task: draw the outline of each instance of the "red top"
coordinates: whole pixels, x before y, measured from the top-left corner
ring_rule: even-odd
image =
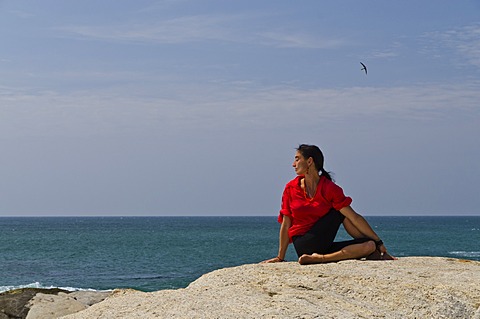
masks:
[[[321,176],[317,187],[316,193],[313,199],[307,198],[305,193],[301,186],[301,180],[305,176],[298,176],[286,184],[282,198],[282,204],[278,220],[281,224],[284,215],[290,217],[292,224],[288,231],[289,237],[305,234],[320,218],[327,214],[332,207],[337,210],[350,205],[353,200],[349,197],[345,196],[342,188],[323,176]]]

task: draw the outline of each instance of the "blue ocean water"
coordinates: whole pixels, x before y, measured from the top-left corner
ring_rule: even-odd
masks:
[[[84,289],[103,290],[118,288],[132,288],[145,291],[186,287],[191,282],[206,273],[221,268],[257,262],[277,255],[279,225],[274,217],[57,217],[15,218],[5,217],[0,219],[0,292],[20,287],[60,287],[72,290]],[[365,216],[367,220],[384,241],[393,256],[441,256],[476,260],[480,260],[480,217],[391,217]],[[290,246],[287,259],[296,260],[294,249]],[[337,236],[338,240],[349,238],[342,229]]]

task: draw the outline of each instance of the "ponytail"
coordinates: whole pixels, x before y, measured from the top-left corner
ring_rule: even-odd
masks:
[[[321,175],[325,176],[328,180],[333,181],[331,174],[332,173],[327,172],[323,167],[319,170],[321,171]]]

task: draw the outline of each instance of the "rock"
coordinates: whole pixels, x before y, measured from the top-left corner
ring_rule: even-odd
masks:
[[[28,302],[38,293],[51,294],[56,294],[60,292],[67,292],[66,290],[56,289],[27,288],[22,288],[0,293],[0,319],[25,319],[29,309],[27,306]]]
[[[77,313],[66,316],[65,319],[120,318],[324,318],[469,318],[480,319],[480,262],[437,257],[406,257],[395,261],[363,261],[353,260],[334,263],[302,266],[294,262],[270,264],[254,264],[222,269],[204,275],[184,289],[168,290],[146,293],[133,290],[117,290],[105,300]]]
[[[109,292],[85,291],[78,291],[72,292],[56,288],[52,289],[32,288],[24,288],[0,293],[0,319],[37,319],[55,318],[83,310],[94,304],[103,300],[111,293]]]
[[[56,318],[77,312],[86,309],[90,306],[103,300],[111,293],[109,292],[103,292],[75,291],[77,292],[65,293],[61,292],[56,295],[39,293],[34,296],[29,302],[30,311],[29,311],[25,319],[35,319]]]

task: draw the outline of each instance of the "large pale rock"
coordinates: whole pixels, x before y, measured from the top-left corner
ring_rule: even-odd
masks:
[[[109,292],[101,292],[78,291],[69,293],[61,292],[57,294],[50,294],[38,293],[31,299],[27,305],[30,309],[25,319],[37,319],[56,318],[86,309],[90,306],[103,300],[111,293]]]
[[[64,317],[70,319],[115,318],[317,318],[469,318],[480,319],[480,262],[445,258],[423,257],[410,257],[392,261],[360,261],[354,260],[325,264],[302,266],[294,262],[270,264],[254,264],[217,270],[203,276],[184,289],[159,291],[148,293],[131,290],[118,290],[105,300],[77,313]]]
[[[61,292],[68,292],[65,290],[55,288],[53,289],[31,288],[20,288],[17,289],[0,293],[0,319],[21,319],[25,318],[30,310],[28,306],[29,302],[35,295],[39,293],[46,294],[57,294]]]

